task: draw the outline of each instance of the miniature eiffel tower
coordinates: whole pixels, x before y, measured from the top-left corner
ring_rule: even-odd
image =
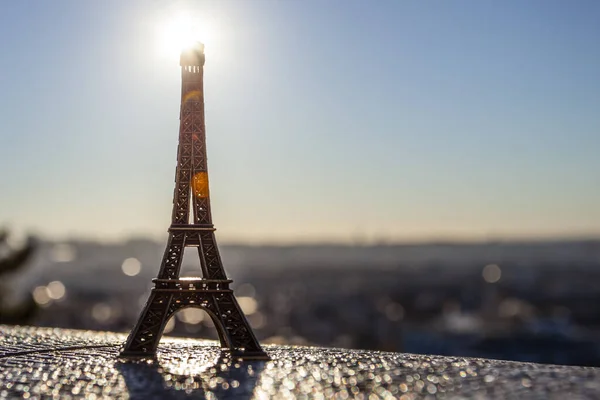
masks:
[[[205,133],[203,84],[204,46],[199,42],[192,48],[181,53],[180,64],[182,68],[182,91],[179,140],[172,218],[167,245],[158,276],[154,281],[155,285],[136,325],[130,334],[122,352],[122,356],[154,356],[166,323],[178,310],[189,307],[201,308],[210,315],[218,332],[222,348],[231,350],[232,356],[248,359],[268,359],[253,333],[229,285],[232,281],[227,279],[219,254],[215,238],[210,209]],[[197,247],[203,278],[179,278],[183,254],[185,247]],[[193,211],[193,223],[189,219],[190,207]]]

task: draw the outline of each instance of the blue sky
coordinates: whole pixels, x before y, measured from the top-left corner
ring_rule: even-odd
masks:
[[[115,240],[132,235],[163,237],[169,224],[177,141],[180,80],[178,59],[159,51],[160,26],[180,9],[213,27],[205,68],[206,116],[213,215],[220,240],[254,242],[463,239],[600,235],[600,1],[339,1],[109,1],[4,1],[0,8],[0,224],[56,238],[79,237]]]

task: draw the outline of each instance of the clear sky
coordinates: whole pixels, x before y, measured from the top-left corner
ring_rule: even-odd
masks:
[[[178,128],[180,77],[177,56],[160,49],[161,29],[173,14],[186,9],[196,23],[212,27],[206,37],[205,96],[213,215],[220,241],[274,242],[378,240],[469,239],[600,235],[600,1],[507,1],[350,1],[114,1],[6,1],[0,7],[0,224],[52,237],[117,239],[132,235],[163,237],[170,222]]]

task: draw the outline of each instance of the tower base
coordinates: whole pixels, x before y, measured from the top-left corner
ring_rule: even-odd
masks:
[[[168,320],[179,310],[190,307],[195,307],[204,310],[211,318],[217,330],[222,349],[228,351],[232,358],[248,360],[269,360],[268,356],[261,348],[235,298],[233,292],[229,287],[230,280],[213,280],[198,278],[184,278],[180,279],[154,279],[155,286],[152,290],[148,300],[136,325],[129,336],[121,355],[125,357],[142,358],[154,357],[165,326]]]

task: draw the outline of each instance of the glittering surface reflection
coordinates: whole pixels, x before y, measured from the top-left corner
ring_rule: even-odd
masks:
[[[0,327],[0,398],[132,398],[137,399],[168,398],[197,398],[201,399],[234,398],[238,399],[295,398],[303,399],[314,398],[408,399],[425,398],[558,398],[580,399],[600,397],[600,369],[558,366],[476,359],[320,348],[265,345],[273,360],[268,362],[243,362],[231,359],[210,341],[163,339],[157,359],[132,361],[118,358],[119,349],[126,336],[112,333],[36,328]]]

